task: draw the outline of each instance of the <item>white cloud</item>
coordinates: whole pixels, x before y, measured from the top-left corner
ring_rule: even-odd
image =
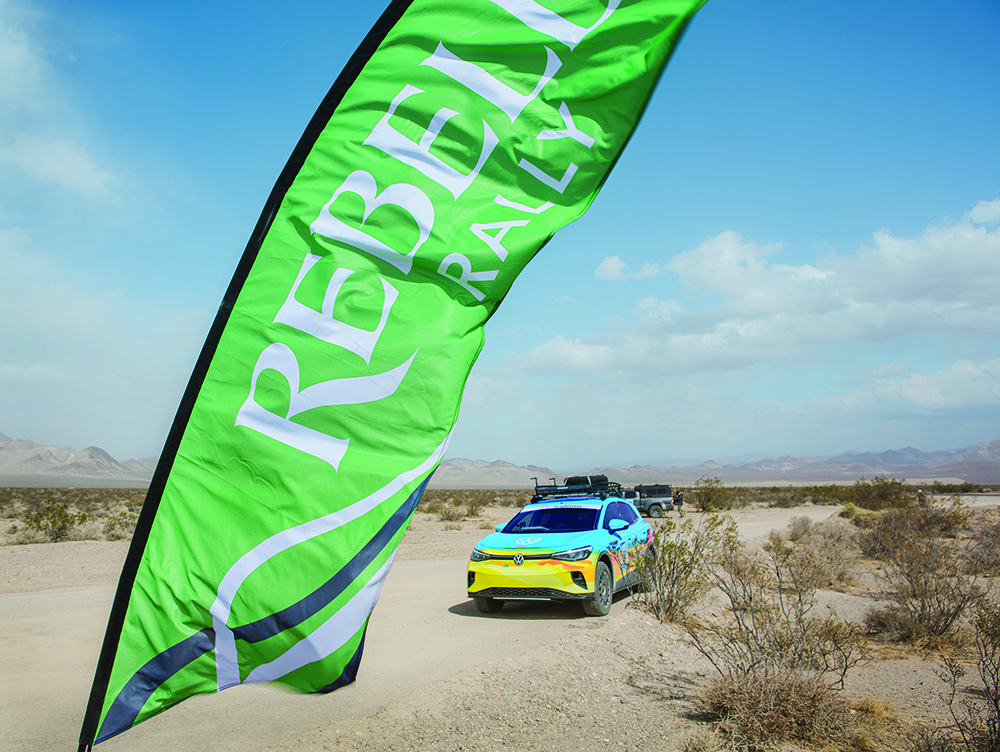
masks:
[[[982,200],[969,212],[964,217],[977,224],[990,224],[1000,222],[1000,199],[996,199],[991,201]]]
[[[1000,327],[1000,231],[975,224],[968,216],[962,222],[934,225],[916,238],[897,237],[886,230],[875,232],[872,243],[851,256],[831,254],[816,264],[783,264],[772,261],[780,246],[749,243],[733,232],[725,232],[672,259],[666,267],[680,276],[688,298],[684,301],[643,298],[636,303],[637,323],[616,325],[613,329],[571,340],[557,337],[532,354],[533,367],[563,373],[577,366],[588,352],[587,368],[614,368],[623,359],[643,365],[628,377],[641,382],[647,372],[668,367],[676,371],[730,370],[786,358],[800,359],[835,343],[881,343],[919,340],[933,334],[948,338],[995,337]],[[602,263],[606,279],[620,278],[626,266],[615,256]]]
[[[29,25],[34,14],[28,9],[10,2],[0,2],[0,99],[5,105],[0,111],[0,125],[16,112],[38,110],[40,104],[48,107],[51,103],[52,89],[47,86],[49,78],[49,68],[44,50],[33,39],[25,27]]]
[[[649,278],[660,275],[664,271],[658,262],[645,262],[638,272],[632,273],[627,271],[628,265],[618,256],[605,257],[595,270],[595,280],[620,281]]]
[[[888,412],[912,411],[953,413],[957,411],[1000,407],[1000,357],[975,364],[967,360],[960,360],[934,373],[926,374],[908,370],[901,372],[896,368],[886,368],[883,375],[874,375],[868,384],[844,396],[814,399],[813,403],[826,411],[881,414]]]
[[[614,365],[615,349],[611,346],[578,339],[569,339],[560,335],[539,346],[524,356],[518,357],[522,367],[530,371],[555,372],[571,374],[578,374],[599,371],[607,366]]]
[[[88,152],[78,143],[70,139],[57,137],[21,134],[14,138],[10,146],[0,149],[0,162],[6,162],[16,167],[25,175],[33,179],[58,185],[92,197],[108,197],[111,184],[116,180],[114,175],[98,167]]]
[[[50,63],[51,52],[36,29],[45,20],[39,12],[16,3],[0,1],[0,103],[0,169],[0,178],[10,183],[20,175],[33,180],[71,190],[87,197],[115,199],[109,191],[118,177],[95,156],[95,146],[89,143],[80,126],[81,116],[73,107],[69,93]]]

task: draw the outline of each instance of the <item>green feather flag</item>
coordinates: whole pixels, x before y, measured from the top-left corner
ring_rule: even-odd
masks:
[[[305,692],[326,692],[355,680],[368,622],[401,537],[429,478],[445,454],[466,380],[484,342],[483,327],[525,265],[557,231],[586,211],[633,131],[686,24],[706,0],[579,1],[491,0],[416,0],[391,4],[327,95],[285,167],[260,217],[195,368],[149,490],[116,595],[80,739],[81,751],[122,732],[194,694],[214,692],[245,682],[278,681]]]

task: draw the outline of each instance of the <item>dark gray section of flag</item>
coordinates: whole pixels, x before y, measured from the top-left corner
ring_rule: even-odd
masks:
[[[350,561],[329,580],[312,593],[281,611],[247,625],[232,629],[235,637],[251,643],[260,642],[298,625],[319,612],[345,591],[378,556],[412,514],[430,479],[430,474],[384,524],[378,532]],[[215,633],[212,628],[206,628],[154,657],[135,674],[117,696],[99,730],[95,743],[100,743],[132,727],[139,713],[149,698],[164,682],[198,658],[214,649]],[[364,642],[363,638],[357,651],[338,680],[319,691],[328,692],[352,682],[359,668]]]

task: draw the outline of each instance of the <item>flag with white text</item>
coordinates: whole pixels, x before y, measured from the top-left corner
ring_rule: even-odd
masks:
[[[191,378],[149,490],[118,589],[80,738],[83,751],[195,694],[215,692],[243,683],[278,681],[304,692],[328,692],[355,680],[369,620],[395,552],[428,480],[446,452],[467,377],[484,342],[483,327],[523,268],[556,231],[584,214],[624,148],[681,33],[704,0],[414,0],[391,3],[328,93],[277,181],[240,262]]]

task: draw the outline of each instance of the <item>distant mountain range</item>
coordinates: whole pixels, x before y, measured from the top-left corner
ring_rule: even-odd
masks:
[[[602,474],[627,486],[643,483],[692,483],[703,477],[717,477],[728,483],[761,484],[852,482],[862,477],[884,476],[914,481],[969,482],[992,484],[1000,484],[1000,439],[960,449],[925,452],[911,447],[877,453],[856,453],[842,454],[825,460],[787,456],[749,463],[725,465],[710,461],[686,467],[648,465],[599,467],[584,473],[557,472],[538,466],[518,466],[502,461],[489,462],[460,459],[445,459],[428,485],[440,488],[473,488],[530,487],[534,476],[544,483],[554,477],[560,482],[570,474]]]
[[[958,449],[925,452],[911,447],[875,453],[848,453],[825,459],[786,456],[739,464],[719,464],[712,461],[685,467],[649,465],[595,468],[586,473],[555,472],[548,468],[531,465],[520,466],[504,461],[449,459],[442,461],[429,486],[440,488],[530,488],[533,476],[543,483],[554,477],[560,482],[570,474],[602,474],[627,486],[651,482],[692,483],[702,477],[719,477],[723,482],[753,484],[853,482],[861,477],[885,476],[923,482],[931,481],[1000,484],[1000,439]],[[100,448],[92,447],[76,452],[61,447],[38,445],[28,440],[13,440],[0,432],[0,486],[146,486],[156,466],[156,458],[119,461]]]
[[[56,446],[42,446],[27,440],[13,440],[0,433],[0,486],[102,486],[143,487],[147,485],[155,468],[156,458],[151,458],[119,462],[104,450],[97,447],[89,447],[78,452]]]

